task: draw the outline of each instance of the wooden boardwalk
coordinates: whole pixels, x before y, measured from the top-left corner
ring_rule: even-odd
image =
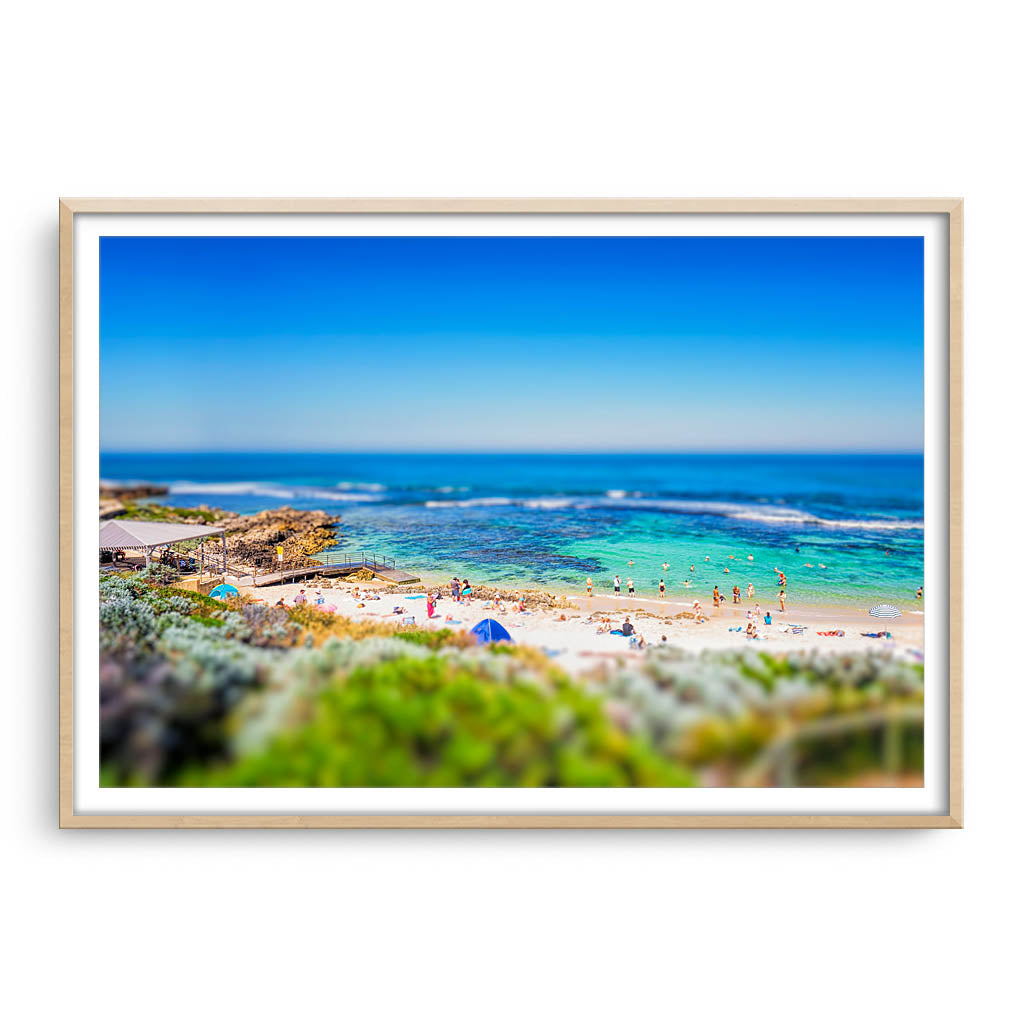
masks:
[[[251,576],[253,586],[260,587],[289,583],[314,576],[333,577],[347,575],[368,568],[376,578],[397,584],[406,584],[419,582],[419,578],[396,567],[393,559],[364,554],[354,555],[342,553],[326,556],[326,561],[318,564],[286,568],[265,573],[256,573]],[[248,577],[239,577],[240,581]]]

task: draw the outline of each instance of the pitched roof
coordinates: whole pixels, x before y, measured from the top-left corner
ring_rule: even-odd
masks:
[[[142,549],[201,537],[223,534],[223,528],[173,523],[125,520],[108,520],[101,524],[99,532],[99,549],[104,550],[129,549]]]

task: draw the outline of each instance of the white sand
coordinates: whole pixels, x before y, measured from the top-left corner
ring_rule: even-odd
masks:
[[[520,614],[509,609],[503,614],[487,606],[487,601],[477,598],[456,604],[443,586],[433,619],[426,620],[426,600],[403,594],[380,594],[380,601],[368,601],[362,609],[353,594],[357,585],[341,581],[321,592],[327,605],[335,604],[338,614],[353,619],[400,624],[405,617],[414,616],[417,628],[469,630],[483,618],[493,618],[503,624],[516,642],[548,651],[565,669],[574,670],[594,665],[602,658],[643,656],[625,637],[597,633],[598,623],[590,621],[591,616],[611,619],[612,628],[620,628],[626,614],[650,647],[662,643],[689,651],[750,649],[779,652],[816,649],[834,653],[876,649],[889,649],[901,657],[914,658],[923,650],[923,614],[915,609],[896,619],[876,619],[863,610],[833,606],[787,604],[785,614],[763,602],[760,609],[772,611],[772,626],[757,620],[759,639],[750,641],[743,632],[730,632],[729,627],[746,629],[748,609],[753,610],[756,601],[716,609],[702,601],[708,622],[672,618],[680,612],[692,612],[692,601],[618,598],[612,595],[562,594],[579,609],[546,609]],[[304,582],[271,587],[240,587],[241,592],[272,605],[283,597],[290,606],[301,588],[312,601],[317,590]],[[861,637],[861,633],[891,631],[892,640]],[[378,591],[384,584],[358,585],[361,593]],[[845,637],[818,636],[818,632],[845,630]],[[793,623],[807,626],[802,635],[787,631]],[[394,606],[405,607],[404,616],[391,613]]]

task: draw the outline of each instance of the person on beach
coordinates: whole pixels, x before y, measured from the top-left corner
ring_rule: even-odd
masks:
[[[697,624],[702,624],[706,619],[704,615],[702,607],[699,601],[695,600],[693,603],[694,617]]]
[[[635,631],[634,627],[631,623],[628,616],[626,616],[621,628],[622,636],[632,636]]]
[[[754,615],[756,619],[760,619],[762,616],[762,612],[760,604],[756,602],[754,610]]]
[[[770,610],[765,612],[763,619],[766,626],[770,626],[772,623],[772,618]]]
[[[592,598],[593,592],[593,582],[591,577],[588,577],[586,583],[587,596]]]
[[[916,600],[922,600],[923,596],[923,585],[917,588],[916,595]]]
[[[753,583],[749,583],[747,589],[747,593],[748,599],[752,599],[755,593],[755,589]]]
[[[665,592],[666,588],[664,579],[662,578],[659,582],[659,594],[661,598],[665,598]]]
[[[621,584],[620,576],[616,575],[613,582],[614,593],[617,597],[620,594]]]
[[[426,599],[426,615],[428,620],[434,616],[435,607],[433,595],[428,595]]]
[[[450,586],[452,598],[457,604],[461,599],[461,589],[457,577],[453,577]]]
[[[732,591],[734,604],[741,604],[741,599],[740,590],[738,585],[734,585]]]
[[[785,606],[786,592],[783,588],[779,592],[780,611],[785,612]]]
[[[295,597],[293,603],[297,605],[303,604],[307,602],[307,598],[304,589],[301,589]]]
[[[462,582],[461,596],[468,602],[471,600],[472,594],[472,589],[469,583],[468,579],[464,578]]]
[[[713,600],[713,607],[716,609],[720,607],[721,601],[721,595],[717,584],[714,588],[712,596]]]
[[[627,582],[627,592],[630,597],[634,597],[635,593],[634,584],[632,579],[628,577]]]

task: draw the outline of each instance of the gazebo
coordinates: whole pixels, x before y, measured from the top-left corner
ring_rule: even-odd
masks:
[[[220,535],[222,542],[223,565],[221,571],[227,568],[227,556],[225,532],[223,528],[162,522],[126,520],[107,520],[101,524],[99,534],[99,551],[131,550],[144,552],[147,568],[150,564],[151,553],[155,548],[168,547],[179,542],[212,536]],[[201,559],[205,558],[201,551]]]

